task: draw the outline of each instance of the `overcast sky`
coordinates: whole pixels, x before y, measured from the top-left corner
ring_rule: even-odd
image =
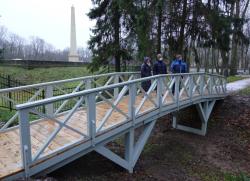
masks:
[[[70,38],[70,9],[71,5],[75,5],[76,21],[77,45],[80,46],[86,47],[90,34],[90,29],[95,23],[90,21],[86,14],[88,13],[92,5],[91,0],[0,0],[0,25],[3,25],[8,28],[9,31],[17,34],[24,38],[28,39],[31,36],[37,36],[43,39],[47,42],[58,48],[62,49],[69,46]]]

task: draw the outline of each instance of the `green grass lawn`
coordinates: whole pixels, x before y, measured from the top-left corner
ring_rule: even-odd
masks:
[[[241,95],[250,95],[250,87],[247,87],[247,88],[240,90],[239,93]]]
[[[46,68],[42,68],[28,69],[17,67],[10,67],[0,66],[0,71],[1,73],[10,75],[13,79],[16,79],[26,84],[30,84],[44,82],[59,80],[72,78],[84,76],[92,74],[86,69],[88,68],[84,67],[62,67]]]
[[[16,111],[15,110],[11,111],[9,109],[3,108],[0,107],[0,121],[4,123],[6,123],[11,117],[15,115]],[[29,121],[31,121],[41,118],[38,116],[33,114],[29,114]],[[12,125],[17,125],[18,123],[18,118],[11,124]]]
[[[15,111],[10,111],[9,109],[1,108],[0,109],[0,121],[4,122],[8,122],[6,121],[8,120],[17,112]]]
[[[233,82],[240,80],[246,79],[246,77],[236,76],[229,76],[228,78],[227,76],[227,81],[228,83]]]
[[[250,181],[250,177],[248,177],[245,173],[241,173],[237,175],[228,173],[226,173],[224,179],[226,181]]]

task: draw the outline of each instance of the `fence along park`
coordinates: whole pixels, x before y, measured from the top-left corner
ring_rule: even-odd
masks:
[[[46,98],[45,90],[43,90],[37,94],[37,96],[32,99],[31,99],[37,91],[37,88],[32,88],[28,89],[24,89],[20,91],[11,91],[7,93],[3,93],[1,97],[0,98],[0,107],[4,108],[4,110],[2,111],[9,112],[15,112],[16,116],[12,118],[17,120],[17,115],[15,105],[19,103],[23,103],[28,101],[30,98],[32,101],[44,99]],[[25,86],[27,84],[22,83],[22,82],[11,77],[10,75],[0,74],[0,88],[2,89]],[[72,85],[67,85],[67,87],[63,87],[63,88],[60,92],[57,88],[53,90],[53,95],[56,96],[61,95],[64,93],[70,93],[72,92],[74,88],[69,86],[71,86]],[[63,110],[67,110],[71,107],[70,103],[74,104],[71,102],[65,106]],[[45,107],[41,107],[43,108],[40,108],[40,111],[45,112]],[[58,107],[60,103],[53,105],[56,107]],[[2,122],[7,121],[5,120],[1,120]],[[11,115],[12,114],[8,115],[11,116]]]
[[[50,172],[82,156],[91,151],[95,151],[133,173],[133,169],[148,139],[157,119],[169,113],[173,113],[173,127],[185,131],[201,135],[205,135],[207,131],[207,124],[214,105],[217,100],[223,99],[226,95],[226,79],[222,76],[204,73],[171,74],[154,76],[146,78],[140,78],[139,72],[122,72],[120,73],[110,73],[51,82],[1,89],[0,94],[2,100],[13,103],[13,107],[17,112],[6,123],[1,129],[0,136],[0,179],[4,179],[9,180],[19,178],[28,178],[38,174]],[[200,129],[185,126],[180,124],[176,118],[174,113],[179,110],[195,104],[202,122]],[[124,136],[125,138],[125,156],[118,155],[110,150],[105,146],[111,141]],[[151,86],[147,92],[142,89],[141,82],[151,80]],[[141,127],[142,133],[136,142],[134,136],[135,129]],[[16,96],[19,92],[24,94],[24,98],[20,99]],[[172,88],[175,83],[175,94],[172,93]],[[7,96],[11,93],[11,97]]]

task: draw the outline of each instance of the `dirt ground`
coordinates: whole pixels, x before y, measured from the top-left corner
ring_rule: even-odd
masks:
[[[223,180],[226,175],[243,173],[250,176],[250,95],[236,95],[227,97],[224,101],[218,102],[215,107],[208,126],[208,132],[206,136],[200,136],[172,129],[170,124],[171,120],[171,116],[169,115],[159,120],[156,125],[151,136],[140,157],[134,169],[134,173],[130,174],[125,170],[103,157],[93,152],[67,165],[48,175],[44,180],[99,180],[97,181],[110,180],[128,181],[147,180],[149,181],[154,180],[161,181],[168,180],[175,181],[191,180],[189,181],[208,180]],[[179,112],[180,119],[184,121],[193,120],[192,122],[198,122],[197,111],[192,107]],[[124,148],[114,143],[109,146],[119,151]]]

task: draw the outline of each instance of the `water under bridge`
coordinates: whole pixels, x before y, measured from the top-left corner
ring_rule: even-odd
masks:
[[[143,149],[158,118],[170,113],[173,115],[173,127],[177,129],[202,135],[206,134],[209,117],[216,101],[222,99],[226,96],[226,79],[222,76],[213,74],[199,73],[175,74],[159,75],[146,78],[140,78],[139,72],[128,72],[124,73],[112,73],[30,85],[5,89],[0,90],[0,95],[1,103],[11,104],[15,107],[16,111],[12,116],[0,130],[0,180],[11,180],[19,178],[27,178],[39,174],[50,172],[92,151],[95,151],[132,173],[135,165]],[[176,112],[191,105],[196,105],[201,121],[201,128],[194,128],[186,125],[182,125],[176,118]],[[107,144],[120,137],[124,139],[124,146],[125,150],[122,156],[110,150]],[[142,87],[142,82],[151,80],[151,86],[146,93]],[[135,138],[135,129],[140,128],[140,135]]]

